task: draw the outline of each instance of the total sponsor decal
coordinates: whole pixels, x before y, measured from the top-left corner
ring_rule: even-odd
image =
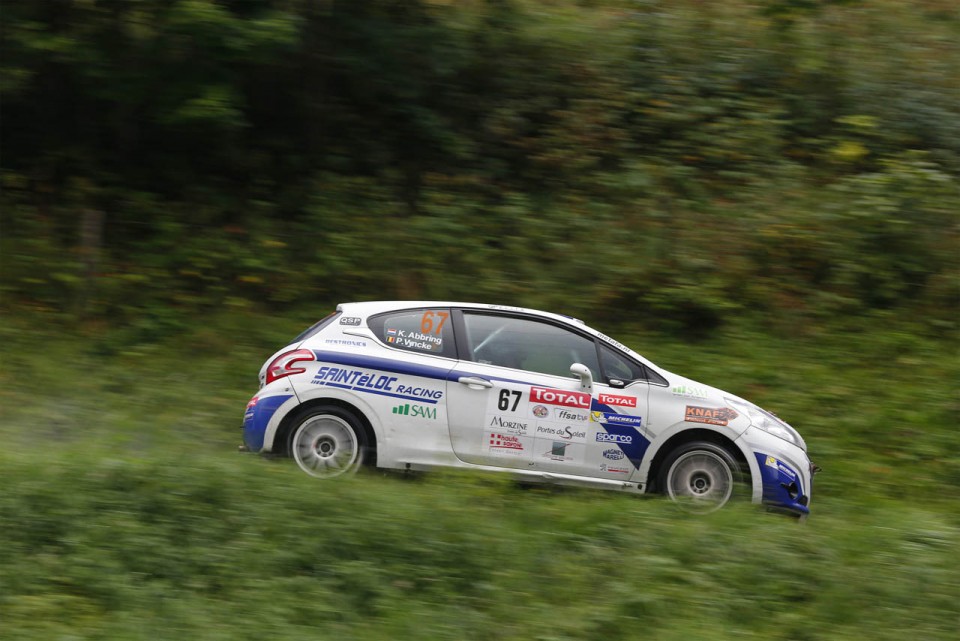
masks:
[[[391,413],[406,416],[411,416],[417,418],[421,418],[436,419],[437,415],[437,408],[408,403],[393,407]]]
[[[589,420],[589,413],[585,411],[580,411],[563,408],[555,408],[554,413],[557,420],[564,422],[585,422]]]
[[[615,448],[611,448],[603,451],[602,456],[610,460],[622,460],[626,455],[620,450]]]
[[[679,385],[671,387],[671,393],[675,396],[690,398],[694,398],[703,400],[708,397],[707,389],[706,388],[683,385]]]
[[[540,403],[587,409],[590,409],[590,395],[585,393],[548,388],[538,387],[535,386],[531,388],[531,401]]]
[[[605,424],[630,426],[635,427],[640,427],[642,423],[642,418],[638,416],[624,415],[615,413],[601,412],[595,411],[591,413],[591,420],[594,422]]]
[[[496,427],[517,434],[526,435],[530,427],[530,423],[523,421],[505,419],[499,416],[492,416],[489,425],[491,427]]]
[[[549,410],[546,406],[542,405],[535,405],[532,409],[532,413],[535,417],[540,418],[546,418],[549,414]]]
[[[708,424],[720,426],[726,426],[732,420],[739,416],[737,412],[730,408],[713,408],[694,406],[686,406],[685,421],[690,422]]]
[[[598,401],[603,404],[611,406],[632,407],[636,407],[637,403],[637,399],[635,397],[619,395],[600,393],[598,396]]]
[[[524,444],[518,436],[495,433],[490,433],[489,438],[488,447],[491,452],[498,452],[510,454],[522,454],[525,449]]]
[[[398,377],[358,369],[324,366],[319,368],[311,383],[313,384],[413,400],[420,400],[425,403],[434,404],[443,397],[443,391],[435,389],[400,383]]]
[[[554,437],[570,441],[578,440],[580,443],[586,436],[586,430],[571,426],[563,426],[547,424],[539,424],[535,434]]]
[[[605,463],[600,465],[600,471],[602,472],[620,474],[627,474],[632,471],[628,468],[621,467],[605,464]]]

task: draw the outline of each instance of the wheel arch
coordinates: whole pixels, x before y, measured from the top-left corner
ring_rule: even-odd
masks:
[[[314,407],[327,406],[332,406],[340,408],[352,414],[359,422],[366,438],[369,451],[364,465],[376,466],[377,448],[377,441],[376,432],[366,413],[354,404],[341,399],[329,397],[320,397],[308,400],[298,405],[294,411],[290,411],[282,419],[273,436],[272,451],[276,454],[290,457],[289,444],[291,433],[295,426],[294,419],[304,411]]]
[[[738,439],[731,438],[724,434],[710,429],[694,428],[680,430],[661,443],[653,454],[646,475],[646,493],[659,492],[661,488],[657,486],[659,474],[665,459],[678,447],[689,442],[700,441],[706,441],[722,447],[727,450],[737,459],[748,478],[751,489],[755,489],[756,481],[751,464],[748,452],[744,451]]]

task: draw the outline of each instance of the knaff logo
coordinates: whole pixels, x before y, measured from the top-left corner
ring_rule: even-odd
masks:
[[[392,408],[392,413],[406,416],[410,416],[420,418],[436,419],[437,411],[438,409],[409,403],[401,405]]]
[[[598,399],[600,403],[609,405],[627,407],[636,407],[637,403],[637,399],[634,397],[600,393]]]
[[[531,388],[531,400],[540,403],[587,409],[590,407],[590,394],[547,388],[537,387],[535,386]]]
[[[685,420],[688,422],[700,423],[724,426],[728,425],[729,421],[738,417],[738,413],[730,408],[712,408],[693,406],[686,406]]]

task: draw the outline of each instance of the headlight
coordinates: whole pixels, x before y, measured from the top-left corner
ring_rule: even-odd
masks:
[[[726,397],[725,401],[731,408],[747,416],[750,420],[752,425],[799,447],[804,451],[808,450],[806,444],[798,432],[788,424],[777,417],[753,404],[737,399]]]

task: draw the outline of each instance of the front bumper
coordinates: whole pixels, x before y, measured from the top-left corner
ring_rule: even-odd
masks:
[[[756,465],[755,497],[773,509],[782,510],[801,515],[809,515],[812,490],[813,476],[816,468],[802,449],[756,428],[750,427],[741,437],[754,456]]]

